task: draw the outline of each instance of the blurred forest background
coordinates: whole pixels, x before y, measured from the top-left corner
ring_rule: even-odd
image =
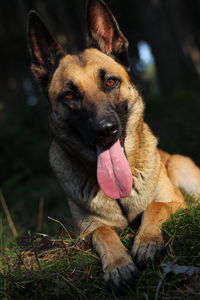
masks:
[[[29,54],[27,49],[26,28],[27,14],[30,9],[34,9],[41,15],[51,31],[69,52],[76,52],[84,48],[85,42],[85,17],[84,0],[10,0],[0,0],[0,7],[0,113],[0,188],[12,215],[18,234],[26,233],[29,229],[54,234],[59,230],[59,225],[46,217],[50,216],[57,219],[67,226],[71,225],[66,199],[50,168],[48,160],[48,150],[51,139],[51,135],[48,126],[48,110],[47,101],[40,92],[30,72]],[[146,119],[155,133],[159,138],[161,147],[172,153],[178,152],[190,156],[200,165],[200,32],[200,0],[189,1],[185,0],[106,0],[108,4],[119,22],[122,30],[129,40],[130,44],[130,58],[133,70],[134,81],[143,95],[146,105]],[[44,205],[43,224],[38,225],[38,211]],[[4,212],[0,207],[1,224],[6,224]],[[1,236],[11,233],[6,232],[5,226],[1,226]]]

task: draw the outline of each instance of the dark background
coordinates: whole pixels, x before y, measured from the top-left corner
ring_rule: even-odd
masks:
[[[84,48],[85,42],[85,15],[84,0],[41,0],[0,0],[0,154],[0,187],[12,215],[19,234],[26,233],[29,229],[36,230],[37,216],[40,199],[44,199],[44,220],[42,228],[43,232],[54,234],[59,230],[58,224],[47,219],[47,215],[57,219],[67,226],[71,225],[66,199],[57,182],[50,168],[48,160],[48,152],[51,136],[48,126],[48,110],[47,101],[40,92],[30,72],[29,54],[27,49],[26,30],[27,13],[30,9],[34,9],[41,15],[51,31],[69,52],[75,52]],[[178,152],[192,157],[200,165],[200,88],[199,84],[200,78],[200,0],[176,0],[107,0],[109,6],[121,25],[121,29],[130,41],[130,57],[133,70],[134,81],[143,95],[146,105],[146,119],[155,133],[159,138],[161,147],[172,153]],[[145,64],[141,59],[138,46],[143,41],[149,45],[155,63]],[[0,208],[1,223],[6,224],[4,213]]]

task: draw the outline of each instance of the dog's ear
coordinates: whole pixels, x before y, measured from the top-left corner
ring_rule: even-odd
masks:
[[[59,63],[60,58],[64,55],[64,51],[60,45],[54,40],[43,22],[38,14],[34,11],[30,11],[28,17],[28,36],[29,46],[31,57],[31,69],[34,75],[41,85],[42,89],[45,91],[47,87],[52,75],[57,67]]]
[[[97,48],[106,54],[114,56],[114,58],[128,68],[129,67],[128,54],[128,41],[122,33],[119,28],[118,24],[116,20],[107,6],[102,0],[87,0],[87,9],[88,31],[88,46],[90,47],[92,46]]]

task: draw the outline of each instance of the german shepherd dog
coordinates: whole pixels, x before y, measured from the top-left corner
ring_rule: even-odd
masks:
[[[49,105],[49,120],[54,139],[50,148],[50,163],[57,177],[67,196],[72,216],[82,237],[90,237],[93,245],[101,259],[105,282],[119,289],[123,284],[132,283],[138,276],[138,271],[146,265],[160,258],[165,247],[161,233],[161,225],[177,210],[186,206],[181,190],[191,193],[195,196],[200,195],[200,170],[191,159],[180,155],[171,155],[157,149],[157,139],[143,120],[144,108],[143,100],[131,80],[128,58],[128,41],[120,30],[116,20],[105,3],[101,0],[87,0],[88,35],[88,47],[79,54],[73,55],[66,53],[58,43],[54,40],[36,11],[31,11],[29,15],[29,25],[28,29],[29,45],[32,62],[31,68],[34,75],[48,99]],[[141,224],[130,252],[123,246],[117,233],[132,223],[141,214]]]

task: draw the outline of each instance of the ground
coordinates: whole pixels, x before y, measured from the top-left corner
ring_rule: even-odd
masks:
[[[102,278],[100,260],[95,252],[83,241],[69,237],[69,232],[63,232],[63,236],[56,239],[52,238],[43,234],[31,234],[9,247],[5,247],[2,251],[0,270],[0,288],[1,299],[47,299],[101,299],[106,296],[109,299],[127,299],[141,300],[160,299],[167,300],[186,299],[195,300],[200,299],[200,209],[199,206],[190,205],[188,209],[177,212],[163,227],[163,233],[168,252],[159,266],[151,266],[142,272],[136,288],[128,286],[125,294],[121,295],[115,295],[113,291],[109,291],[105,288]],[[135,233],[129,227],[122,233],[121,238],[126,247],[130,249]],[[177,269],[178,266],[185,266],[191,267],[196,266],[198,268],[191,271],[190,277],[187,273],[188,269],[182,268]],[[171,272],[163,269],[164,263],[168,264],[168,262],[175,267]],[[178,270],[181,274],[174,274]]]

